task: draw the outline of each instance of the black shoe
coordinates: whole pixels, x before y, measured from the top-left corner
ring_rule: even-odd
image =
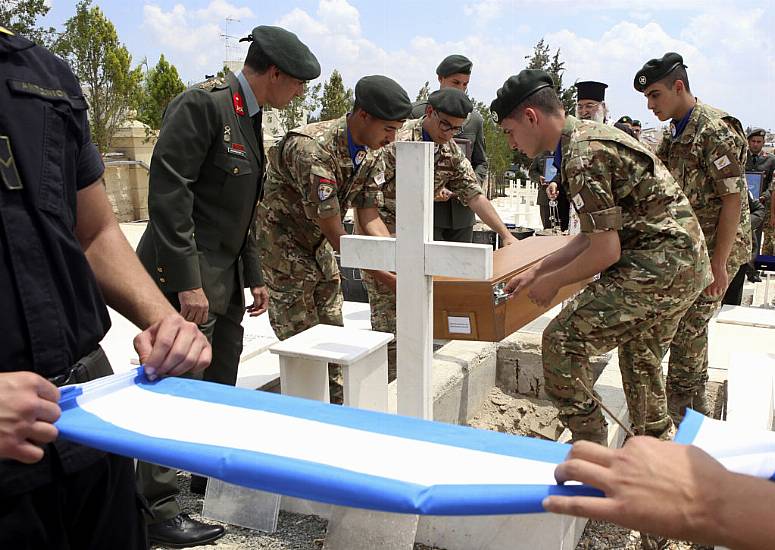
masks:
[[[760,277],[758,272],[754,271],[753,272],[749,272],[747,276],[748,281],[754,283],[762,282],[762,280]]]
[[[208,544],[222,537],[226,530],[221,526],[206,524],[190,518],[188,514],[181,513],[172,518],[158,523],[148,525],[148,531],[150,542],[154,544],[175,548],[181,548]]]
[[[192,473],[190,483],[190,492],[197,495],[204,496],[206,491],[207,483],[207,477],[200,476]]]

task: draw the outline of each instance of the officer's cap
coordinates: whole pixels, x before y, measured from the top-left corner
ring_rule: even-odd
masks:
[[[437,67],[436,72],[437,76],[446,77],[455,74],[463,74],[470,75],[473,64],[467,57],[458,54],[454,54],[446,57]]]
[[[412,104],[405,90],[396,81],[381,75],[374,75],[361,78],[355,86],[355,103],[371,115],[383,120],[394,121],[407,119],[411,112]]]
[[[519,105],[529,97],[541,89],[554,86],[554,83],[550,75],[545,71],[537,69],[526,69],[521,71],[518,75],[514,75],[508,78],[503,85],[497,92],[497,97],[491,103],[490,108],[493,118],[496,123],[500,122],[508,115]]]
[[[624,115],[617,120],[617,123],[633,125],[633,121],[630,116]]]
[[[686,67],[683,63],[682,56],[674,52],[668,52],[661,58],[655,58],[648,61],[636,74],[634,80],[634,87],[637,91],[642,92],[649,86],[662,79],[679,66]]]
[[[639,127],[639,129],[642,125],[640,120],[634,119],[631,123],[632,126]]]
[[[247,37],[240,39],[240,42],[247,41],[251,43],[248,55],[250,55],[250,50],[258,49],[267,57],[270,62],[286,74],[303,81],[314,80],[320,76],[321,70],[318,60],[305,44],[301,42],[295,34],[282,28],[273,26],[259,26],[254,28],[251,34]]]
[[[430,94],[428,98],[429,104],[436,110],[453,117],[464,118],[473,110],[473,104],[463,91],[458,89],[449,87],[440,89]]]
[[[747,138],[750,139],[753,137],[766,137],[766,132],[764,129],[760,128],[754,128],[748,133]]]
[[[605,99],[605,91],[608,85],[604,83],[595,81],[582,81],[575,84],[577,91],[577,100],[591,100],[599,102],[603,102]]]

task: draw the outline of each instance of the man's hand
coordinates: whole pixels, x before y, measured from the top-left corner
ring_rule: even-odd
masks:
[[[181,307],[180,313],[183,318],[198,325],[205,323],[208,317],[209,307],[209,302],[202,288],[197,288],[178,292],[178,297]]]
[[[532,285],[536,278],[536,273],[534,269],[529,269],[516,275],[509,280],[504,289],[506,293],[510,294],[510,298],[518,294],[524,289]]]
[[[546,193],[550,200],[557,200],[559,193],[558,186],[556,182],[550,182],[546,187]]]
[[[60,395],[59,389],[42,377],[32,372],[11,372],[0,374],[0,458],[12,459],[29,464],[34,463],[42,459],[44,452],[41,446],[56,439],[58,431],[53,424],[59,417],[61,413],[58,403]]]
[[[539,179],[539,184],[542,186],[546,186],[547,184],[544,176],[540,174]]]
[[[711,265],[714,280],[703,292],[706,296],[713,297],[717,297],[722,295],[726,292],[729,282],[725,264],[719,265],[719,262],[712,260]]]
[[[517,244],[518,240],[516,237],[514,237],[510,232],[507,236],[503,236],[501,239],[502,246],[509,246]]]
[[[379,283],[385,287],[394,294],[396,293],[397,283],[397,277],[395,273],[384,271],[368,271]]]
[[[137,352],[141,363],[145,368],[146,375],[152,380],[159,376],[178,376],[190,371],[195,373],[204,370],[210,363],[212,356],[212,352],[210,344],[194,323],[185,321],[181,315],[174,313],[164,317],[135,337],[134,346]]]
[[[268,309],[269,301],[269,294],[266,286],[258,286],[256,287],[251,287],[251,293],[254,299],[253,304],[246,307],[247,311],[252,318],[260,315]]]
[[[549,512],[585,517],[596,520],[611,521],[628,528],[668,537],[699,542],[710,542],[709,514],[720,506],[724,498],[717,489],[720,479],[729,474],[723,466],[698,448],[641,436],[630,439],[622,449],[609,449],[587,441],[575,443],[566,460],[555,469],[555,477],[560,484],[573,480],[587,484],[602,490],[608,498],[549,496],[544,501],[544,508]]]
[[[455,193],[444,187],[443,187],[435,194],[434,201],[441,202],[445,202],[457,196]]]

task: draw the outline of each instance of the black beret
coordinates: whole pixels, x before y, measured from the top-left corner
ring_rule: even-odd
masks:
[[[396,81],[381,75],[374,75],[361,78],[355,85],[355,103],[371,115],[383,120],[394,121],[408,119],[412,109],[412,104],[405,90]]]
[[[307,81],[316,79],[320,76],[321,70],[319,62],[306,45],[301,42],[295,34],[279,27],[269,26],[259,26],[254,28],[250,36],[240,39],[240,42],[247,41],[252,42],[248,53],[250,57],[250,50],[259,49],[268,59],[273,64],[283,72],[297,79]]]
[[[625,115],[618,119],[617,123],[633,125],[633,121],[630,116]]]
[[[766,137],[766,132],[764,129],[760,128],[753,128],[747,135],[748,140],[749,138],[760,136],[761,137]]]
[[[683,59],[678,53],[672,52],[668,52],[661,58],[650,59],[636,74],[634,80],[634,87],[637,91],[642,92],[649,86],[662,79],[679,66],[686,67],[683,63]]]
[[[608,86],[607,84],[595,81],[582,81],[575,84],[577,91],[577,100],[591,100],[601,102],[605,101],[605,91]]]
[[[496,123],[500,122],[508,115],[520,104],[530,96],[541,89],[548,87],[553,87],[554,83],[550,75],[545,71],[537,69],[526,69],[521,71],[518,75],[514,75],[508,78],[503,85],[497,92],[497,97],[492,102],[490,106],[491,112]]]
[[[463,91],[449,87],[440,89],[430,94],[428,98],[428,102],[435,110],[457,118],[465,118],[473,109],[473,104]]]
[[[470,75],[473,64],[467,57],[458,54],[454,54],[446,57],[438,66],[435,73],[443,78],[453,74],[463,74]]]
[[[632,126],[641,127],[642,125],[640,120],[634,119],[631,123]]]

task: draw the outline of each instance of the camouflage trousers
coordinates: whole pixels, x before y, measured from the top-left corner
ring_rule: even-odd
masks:
[[[669,411],[674,421],[678,423],[682,420],[687,406],[705,415],[711,414],[705,393],[708,376],[708,323],[722,303],[723,294],[713,298],[700,294],[680,320],[674,337],[669,347],[670,353],[667,381],[667,394]],[[740,266],[726,265],[730,282],[735,275]]]
[[[276,335],[281,341],[319,324],[343,326],[343,316],[342,312],[343,300],[339,279],[327,280],[299,279],[282,272],[263,266],[264,280],[269,292],[269,315],[270,323]],[[340,365],[329,364],[329,381],[330,399],[332,403],[343,403],[343,377]]]
[[[607,445],[607,425],[600,407],[584,390],[581,384],[592,391],[593,383],[588,357],[607,352],[618,346],[619,364],[631,422],[635,433],[668,439],[674,432],[674,426],[667,410],[664,380],[661,368],[661,361],[672,339],[679,321],[696,296],[692,291],[635,292],[622,289],[618,284],[604,277],[592,283],[566,306],[544,331],[542,345],[543,368],[547,393],[558,408],[560,420],[572,432],[574,441],[585,439]]]
[[[368,273],[362,269],[361,273],[364,284],[367,290],[370,308],[370,317],[372,330],[391,333],[396,335],[396,298],[394,293],[376,280]],[[388,382],[392,382],[396,377],[397,335],[388,345]]]
[[[765,216],[762,228],[762,240],[761,255],[775,255],[775,228],[770,227],[770,213],[769,204],[768,204],[767,212]]]

